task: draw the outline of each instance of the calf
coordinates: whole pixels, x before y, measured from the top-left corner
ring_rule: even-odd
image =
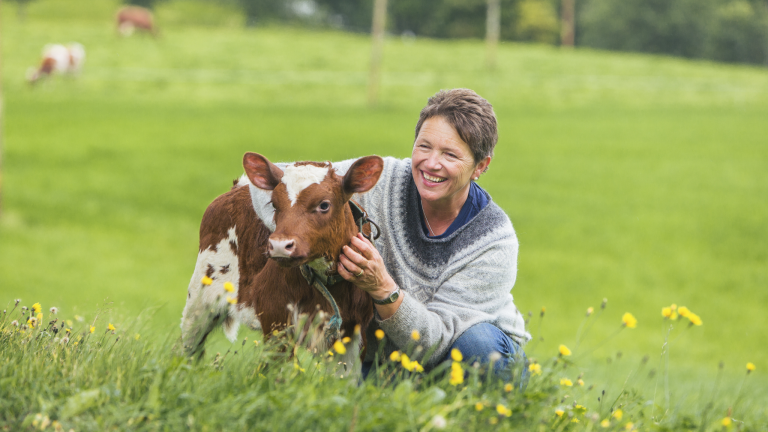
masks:
[[[127,6],[118,10],[116,17],[116,21],[117,31],[123,36],[130,36],[137,29],[148,32],[155,37],[157,34],[157,30],[154,24],[154,20],[152,12],[145,8],[138,6]]]
[[[281,169],[256,153],[246,153],[243,161],[247,179],[255,186],[254,193],[271,193],[271,204],[274,208],[274,221],[262,221],[256,214],[249,184],[243,178],[231,190],[213,201],[204,214],[200,230],[199,256],[188,290],[188,296],[181,323],[183,348],[187,356],[202,350],[207,335],[218,325],[223,325],[226,336],[234,342],[241,322],[255,329],[261,327],[267,338],[271,331],[286,326],[291,320],[290,304],[297,313],[306,313],[312,317],[320,310],[330,315],[334,312],[332,302],[310,284],[303,274],[313,269],[315,275],[324,281],[338,279],[337,283],[326,287],[338,307],[342,321],[340,329],[343,334],[351,335],[356,325],[365,327],[373,317],[373,305],[369,295],[343,279],[334,277],[341,249],[360,231],[349,203],[353,194],[366,192],[377,183],[383,167],[383,160],[377,156],[364,157],[356,161],[342,178],[329,163],[302,162],[292,164]],[[365,331],[361,334],[365,346]]]
[[[69,74],[77,74],[81,69],[85,59],[85,51],[83,46],[78,43],[70,43],[69,45],[53,44],[46,45],[43,50],[41,65],[36,69],[31,67],[28,72],[27,77],[28,81],[32,84],[43,78],[50,76],[54,73]]]

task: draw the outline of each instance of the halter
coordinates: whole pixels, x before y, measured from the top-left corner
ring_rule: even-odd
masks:
[[[306,279],[308,284],[314,287],[327,299],[331,306],[334,313],[329,321],[329,325],[325,332],[326,343],[330,346],[332,342],[339,338],[342,319],[337,304],[327,288],[327,286],[331,286],[344,280],[339,274],[328,275],[323,272],[318,272],[307,264],[300,265],[301,274]],[[374,244],[375,240],[379,238],[381,233],[379,226],[369,218],[367,212],[354,201],[350,200],[349,205],[354,219],[360,233]],[[371,233],[367,235],[363,230],[364,224],[370,224],[371,228]],[[376,234],[374,237],[372,227],[376,227]]]

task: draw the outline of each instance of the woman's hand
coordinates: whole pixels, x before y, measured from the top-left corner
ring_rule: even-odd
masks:
[[[344,246],[340,258],[340,265],[337,272],[345,279],[353,283],[361,289],[367,292],[375,299],[382,300],[386,298],[397,289],[397,285],[387,271],[381,256],[369,240],[365,238],[362,234],[358,233],[350,242],[350,246]]]

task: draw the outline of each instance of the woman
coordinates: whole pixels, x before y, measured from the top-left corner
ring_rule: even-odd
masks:
[[[518,241],[509,218],[475,182],[488,169],[498,137],[495,115],[491,105],[472,90],[456,89],[435,94],[420,113],[411,159],[385,158],[384,169],[377,186],[357,199],[381,228],[382,234],[375,247],[360,235],[343,249],[338,271],[342,276],[370,294],[375,302],[375,318],[368,330],[369,349],[363,367],[366,374],[379,348],[374,333],[379,327],[387,335],[383,357],[412,343],[413,330],[419,331],[419,343],[426,351],[435,346],[432,357],[421,361],[428,368],[450,358],[451,347],[459,349],[466,360],[488,362],[492,352],[503,354],[495,365],[497,371],[508,370],[510,361],[524,356],[521,345],[531,338],[525,330],[524,319],[515,306],[510,292],[516,279]],[[345,171],[346,164],[338,165],[338,171]]]

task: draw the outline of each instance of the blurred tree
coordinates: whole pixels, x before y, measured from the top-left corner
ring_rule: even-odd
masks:
[[[518,11],[516,25],[514,25],[516,40],[529,41],[551,44],[556,44],[559,33],[559,24],[555,9],[550,2],[543,0],[522,0],[517,5]]]
[[[315,3],[327,13],[333,22],[336,22],[339,26],[352,31],[367,32],[371,31],[373,8],[373,0],[315,0]],[[416,4],[421,2],[412,2]]]
[[[123,4],[134,5],[144,7],[150,9],[152,9],[156,4],[161,2],[165,0],[123,0],[122,2]]]
[[[279,0],[239,0],[241,6],[246,16],[246,25],[251,26],[256,25],[258,22],[262,22],[274,19],[283,19],[287,18],[290,2]]]
[[[714,22],[709,33],[706,57],[720,61],[768,64],[768,13],[765,8],[765,2],[762,6],[757,1],[757,7],[745,0],[733,0],[722,5],[716,10]]]

